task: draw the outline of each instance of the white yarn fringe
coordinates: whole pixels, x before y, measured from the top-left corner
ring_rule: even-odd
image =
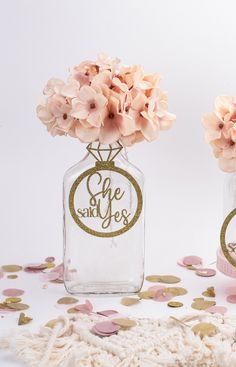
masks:
[[[101,338],[92,334],[89,330],[94,323],[109,319],[95,314],[90,316],[81,314],[66,317],[60,315],[54,328],[42,327],[37,334],[27,331],[16,331],[7,337],[0,339],[0,347],[4,349],[10,349],[18,359],[30,367],[236,367],[236,341],[235,337],[236,325],[236,317],[228,316],[204,314],[186,317],[179,320],[171,317],[167,320],[147,319],[136,319],[137,325],[129,330],[120,331],[117,335]],[[219,332],[214,336],[201,338],[193,334],[190,327],[197,322],[210,322],[217,326]]]

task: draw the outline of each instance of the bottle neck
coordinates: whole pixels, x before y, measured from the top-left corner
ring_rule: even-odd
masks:
[[[93,157],[98,164],[110,164],[115,161],[121,157],[121,153],[123,149],[123,147],[121,143],[120,142],[116,142],[111,144],[102,144],[98,142],[93,142],[88,145],[87,148],[88,153]]]

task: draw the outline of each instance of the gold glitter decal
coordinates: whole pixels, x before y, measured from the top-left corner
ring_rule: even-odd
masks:
[[[113,160],[123,147],[120,143],[117,148],[103,149],[92,149],[90,145],[86,148],[97,160],[95,166],[82,173],[74,182],[71,188],[69,196],[69,207],[71,215],[78,226],[86,232],[97,237],[113,237],[118,236],[126,232],[133,227],[139,218],[143,207],[143,202],[142,193],[138,183],[132,175],[123,169],[115,165]],[[128,202],[125,197],[126,190],[112,183],[111,177],[111,173],[115,173],[126,178],[128,182],[128,190],[134,190],[136,198],[136,206],[135,211],[127,209]],[[75,197],[78,187],[85,181],[86,185],[86,191],[88,198],[89,207],[81,208],[75,207]],[[95,217],[101,221],[101,228],[93,228],[90,220]],[[117,210],[113,210],[113,204],[120,203],[121,207]],[[114,224],[120,223],[121,228],[113,229],[112,219]],[[96,179],[96,185],[99,186],[99,191],[94,190],[93,183]],[[90,219],[88,226],[81,218]],[[106,161],[102,155],[105,151],[107,155]],[[101,207],[106,205],[106,209],[102,211]],[[124,207],[121,206],[124,202]],[[96,225],[100,223],[98,221]]]
[[[236,258],[232,258],[234,257],[230,255],[232,254],[230,253],[234,254],[234,247],[231,246],[234,244],[229,243],[228,245],[226,242],[226,235],[227,229],[231,221],[236,215],[236,209],[233,209],[228,215],[225,219],[222,226],[220,236],[221,247],[224,255],[229,262],[229,263],[235,267],[236,267]]]

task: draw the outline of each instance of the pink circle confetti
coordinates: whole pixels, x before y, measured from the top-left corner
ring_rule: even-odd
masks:
[[[154,301],[161,302],[166,302],[173,298],[173,294],[169,293],[167,293],[163,290],[158,290],[156,293],[155,297],[153,299]]]
[[[114,310],[105,310],[101,311],[98,311],[97,314],[108,317],[115,314],[118,314],[118,312]]]
[[[114,334],[116,334],[116,332],[110,333],[103,333],[97,330],[95,326],[92,328],[92,332],[97,335],[100,336],[104,337],[108,337]]]
[[[225,293],[228,295],[236,294],[236,287],[234,286],[230,286],[232,287],[228,287],[225,289]]]
[[[160,290],[162,290],[166,288],[164,285],[154,285],[156,286],[152,286],[148,288],[148,291],[151,291],[156,292]]]
[[[182,267],[186,267],[186,266],[183,262],[183,258],[182,258],[178,260],[177,263],[178,265]]]
[[[193,265],[198,265],[202,263],[202,259],[201,258],[197,256],[191,255],[192,256],[187,256],[182,259],[184,265],[188,266]]]
[[[11,288],[9,289],[7,289],[3,290],[2,294],[7,297],[16,297],[20,296],[24,294],[24,290],[19,289],[15,289]]]
[[[202,269],[198,269],[196,272],[197,275],[204,277],[208,277],[215,276],[216,274],[216,270],[208,268],[200,268]]]
[[[103,321],[105,322],[100,322],[94,325],[94,329],[100,333],[107,334],[111,334],[117,332],[120,328],[120,326],[115,324],[110,321]]]
[[[236,304],[236,294],[232,295],[227,296],[227,299],[226,297],[227,302],[231,303]]]
[[[227,312],[227,308],[223,306],[212,306],[210,307],[205,310],[206,312],[213,313],[213,314],[216,313],[223,315]]]

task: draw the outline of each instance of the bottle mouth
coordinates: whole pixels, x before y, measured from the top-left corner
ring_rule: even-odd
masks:
[[[92,156],[97,160],[97,164],[98,162],[105,163],[111,163],[115,158],[121,151],[123,148],[122,144],[118,141],[116,143],[105,145],[101,144],[100,142],[90,143],[86,148],[90,154],[94,155]]]

